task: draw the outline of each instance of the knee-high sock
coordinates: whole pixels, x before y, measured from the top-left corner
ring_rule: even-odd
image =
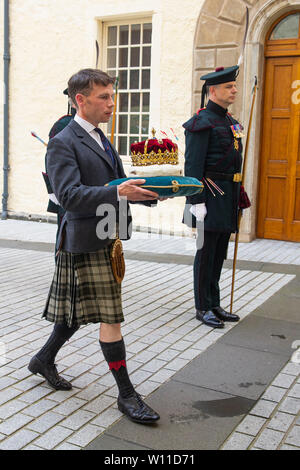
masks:
[[[122,339],[119,341],[109,343],[105,342],[99,341],[103,354],[116,381],[119,391],[120,395],[124,398],[128,398],[134,394],[134,388],[129,377],[126,365],[126,354],[124,340]]]
[[[70,328],[66,326],[68,325],[62,324],[55,324],[52,332],[49,338],[45,344],[41,349],[36,355],[39,360],[46,364],[54,364],[55,358],[58,352],[65,343],[66,341],[70,339],[73,335],[79,328],[78,325]]]

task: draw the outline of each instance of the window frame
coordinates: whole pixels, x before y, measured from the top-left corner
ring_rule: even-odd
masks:
[[[130,163],[130,134],[130,122],[131,116],[139,116],[139,132],[135,134],[134,140],[139,140],[149,136],[151,129],[151,120],[153,104],[152,99],[154,90],[153,85],[153,21],[152,16],[139,16],[141,17],[134,16],[129,18],[127,17],[117,20],[111,19],[102,23],[102,44],[103,48],[102,65],[103,69],[111,73],[112,67],[108,68],[107,58],[108,56],[107,52],[109,48],[116,47],[116,75],[119,75],[120,70],[127,70],[128,72],[135,70],[139,70],[139,87],[130,89],[129,73],[127,79],[127,88],[119,89],[117,103],[114,139],[114,144],[118,150],[119,137],[126,136],[128,140],[127,143],[127,155],[121,154],[120,155],[124,163]],[[118,36],[116,46],[108,46],[108,27],[118,26],[117,35],[119,34],[119,27],[129,25],[131,30],[131,25],[141,24],[141,35],[140,42],[135,46],[140,48],[139,66],[135,66],[131,67],[129,53],[129,48],[136,47],[130,43],[130,36],[128,40],[128,45],[120,45]],[[141,102],[139,111],[131,111],[130,106],[130,98],[132,93],[139,93],[141,101],[143,97],[142,93],[149,93],[149,103],[147,111],[143,111]],[[147,43],[143,44],[142,35],[143,25],[151,23],[152,29],[151,43]],[[120,50],[128,47],[127,67],[119,67],[119,58]],[[150,62],[150,66],[143,66],[142,60],[143,54],[143,47],[151,46]],[[119,116],[127,116],[127,133],[119,133],[118,124]],[[146,89],[142,88],[142,70],[149,70],[150,78],[150,88]],[[128,98],[128,109],[125,113],[119,111],[121,93],[127,94]],[[142,132],[142,124],[143,116],[148,118],[148,132]],[[110,135],[109,130],[110,126],[108,125],[105,131]]]
[[[300,11],[293,11],[295,12],[290,12],[287,14],[279,18],[277,22],[273,25],[271,30],[268,35],[268,41],[292,41],[296,40],[300,38]],[[293,16],[298,16],[298,35],[296,36],[286,37],[272,38],[272,36],[275,31],[280,25],[282,23],[292,17]]]

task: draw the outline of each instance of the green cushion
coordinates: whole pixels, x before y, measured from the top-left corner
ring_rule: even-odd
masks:
[[[118,185],[128,180],[142,179],[146,181],[141,187],[157,193],[161,197],[169,197],[190,196],[202,192],[204,186],[202,182],[195,178],[190,177],[178,176],[159,176],[155,177],[132,177],[114,180],[108,183],[109,186]]]

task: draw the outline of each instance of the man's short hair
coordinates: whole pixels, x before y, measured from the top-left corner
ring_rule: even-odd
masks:
[[[91,92],[93,88],[94,84],[101,85],[105,87],[110,84],[114,84],[115,78],[110,76],[105,72],[98,69],[82,69],[71,77],[68,82],[68,92],[71,99],[77,107],[76,99],[75,98],[78,93],[88,96]]]
[[[211,90],[212,86],[214,88],[219,88],[220,86],[220,84],[216,84],[214,85],[210,85],[208,86],[208,90],[209,96],[211,94]]]

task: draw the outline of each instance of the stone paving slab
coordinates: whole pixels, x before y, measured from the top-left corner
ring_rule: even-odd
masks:
[[[99,444],[97,440],[92,441],[86,448],[85,450],[95,450],[100,451],[98,450],[114,451],[118,450],[119,451],[128,451],[129,449],[132,451],[145,451],[150,450],[150,447],[143,447],[131,441],[124,438],[120,439],[112,436],[108,434],[104,434],[101,440],[101,448],[99,448]]]
[[[241,409],[248,410],[254,405],[252,400],[242,398],[237,400],[231,395],[217,391],[172,380],[163,385],[160,390],[149,397],[147,401],[152,408],[160,410],[161,419],[157,425],[149,426],[140,426],[137,433],[136,425],[123,418],[118,424],[111,427],[105,434],[105,440],[101,436],[93,443],[86,449],[105,450],[111,439],[117,440],[116,445],[118,450],[120,441],[124,439],[139,446],[157,450],[169,449],[184,450],[202,450],[217,449],[223,443],[231,429],[236,427],[242,417],[234,411],[232,414],[231,407],[236,405],[233,401],[238,401]],[[208,403],[220,403],[227,408],[226,417],[218,415],[218,411],[214,414],[206,409]]]
[[[0,322],[0,427],[0,449],[42,449],[75,450],[92,447],[97,448],[97,441],[105,442],[108,449],[136,449],[134,441],[109,436],[116,423],[132,424],[118,412],[116,405],[117,390],[98,346],[98,328],[95,324],[82,327],[58,355],[58,369],[73,382],[74,389],[69,392],[56,392],[49,388],[41,377],[31,375],[27,368],[28,360],[44,343],[53,327],[40,318],[54,270],[52,244],[56,230],[55,225],[29,222],[24,225],[18,221],[0,221],[0,240],[17,243],[19,248],[0,247]],[[134,239],[126,243],[126,252],[144,253],[147,259],[128,259],[123,294],[126,320],[123,331],[128,353],[128,367],[139,392],[150,400],[163,391],[180,372],[188,368],[211,348],[222,347],[243,348],[234,342],[236,327],[248,324],[251,332],[253,315],[271,319],[273,314],[263,307],[273,301],[273,306],[279,305],[282,298],[292,299],[292,309],[296,309],[297,297],[294,293],[299,281],[297,266],[299,245],[264,240],[269,246],[256,241],[252,244],[239,244],[239,258],[246,258],[239,265],[248,269],[237,269],[235,308],[243,320],[237,324],[227,324],[224,330],[216,331],[196,321],[194,316],[191,261],[194,251],[194,240],[173,237],[172,243],[160,236],[150,244],[145,234],[134,234]],[[268,386],[255,406],[249,397],[238,397],[244,401],[245,424],[232,421],[225,437],[215,434],[217,441],[207,446],[215,445],[228,437],[223,448],[264,448],[268,446],[283,449],[297,449],[300,423],[299,412],[299,372],[290,361]],[[274,338],[267,337],[266,352],[289,360],[282,347],[280,335],[291,335],[287,326],[285,331],[276,329]],[[225,307],[229,304],[231,273],[230,264],[222,272],[222,302]],[[283,322],[281,305],[275,312],[275,318]],[[274,264],[274,250],[276,255],[280,252],[280,260]],[[26,248],[32,247],[34,251],[25,249],[21,242],[25,238]],[[253,257],[255,251],[257,262],[245,261]],[[292,315],[289,320],[297,323],[297,315]],[[270,264],[262,270],[266,258]],[[160,262],[167,258],[169,263]]]
[[[299,339],[300,327],[294,320],[292,315],[287,313],[283,312],[282,317],[286,316],[285,320],[272,319],[268,316],[262,316],[266,308],[263,308],[264,304],[257,308],[254,314],[249,316],[240,324],[238,329],[232,330],[225,336],[220,339],[220,343],[232,346],[241,347],[267,353],[283,355],[288,360],[291,356],[293,342]],[[269,306],[273,299],[268,299],[268,306]],[[283,292],[287,286],[284,287]]]
[[[211,389],[255,400],[257,400],[264,391],[270,381],[278,371],[278,365],[282,367],[286,362],[286,356],[281,356],[266,352],[235,346],[224,344],[219,341],[212,350],[210,349],[194,360],[190,367],[179,372],[176,376],[177,380],[199,386],[208,387]]]

